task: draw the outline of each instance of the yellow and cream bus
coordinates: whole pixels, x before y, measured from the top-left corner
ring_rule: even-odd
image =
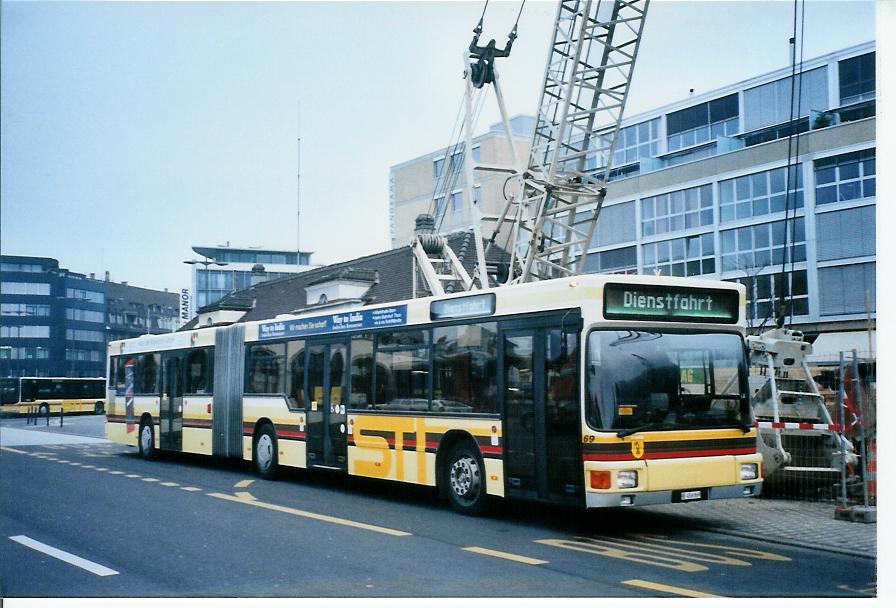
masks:
[[[90,412],[97,414],[103,413],[106,400],[106,378],[24,377],[13,378],[0,378],[0,411],[12,413],[36,413],[43,416],[63,410],[65,413]]]
[[[509,497],[592,507],[643,505],[759,495],[762,480],[755,428],[748,400],[748,376],[744,340],[744,288],[738,284],[679,278],[609,275],[586,276],[334,311],[321,311],[110,343],[107,438],[136,447],[144,458],[163,450],[247,459],[261,477],[273,478],[279,466],[334,470],[349,474],[439,487],[459,512],[479,513],[489,497]]]

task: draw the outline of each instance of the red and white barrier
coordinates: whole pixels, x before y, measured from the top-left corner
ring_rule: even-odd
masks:
[[[797,430],[817,430],[839,432],[843,430],[843,426],[838,424],[823,424],[805,423],[783,422],[761,422],[757,421],[755,424],[758,429],[771,428]]]

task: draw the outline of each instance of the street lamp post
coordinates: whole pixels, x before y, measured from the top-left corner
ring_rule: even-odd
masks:
[[[204,271],[208,272],[208,266],[227,266],[229,263],[216,261],[211,259],[207,256],[204,256],[204,260],[198,260],[192,259],[183,261],[183,263],[194,266],[201,265]],[[196,294],[197,302],[196,307],[198,311],[198,279],[193,289],[197,292]]]

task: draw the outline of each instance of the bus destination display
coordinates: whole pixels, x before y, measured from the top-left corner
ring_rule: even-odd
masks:
[[[431,320],[463,318],[479,316],[488,316],[495,313],[495,293],[487,293],[445,300],[440,300],[431,302],[430,315]]]
[[[733,290],[724,290],[625,284],[606,284],[604,292],[604,316],[608,319],[630,319],[734,323],[738,320],[739,306],[738,292]]]

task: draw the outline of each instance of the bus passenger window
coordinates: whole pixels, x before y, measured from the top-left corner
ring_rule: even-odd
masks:
[[[288,351],[287,355],[289,368],[289,374],[287,380],[287,392],[289,403],[289,407],[295,409],[305,409],[305,403],[304,385],[305,379],[305,355],[304,340],[293,341],[288,343]]]
[[[135,393],[140,394],[156,394],[158,391],[158,374],[160,358],[160,354],[144,354],[138,358],[135,373]]]
[[[186,363],[186,372],[187,376],[186,389],[187,394],[211,394],[211,374],[210,349],[195,349],[188,355]]]
[[[373,340],[371,335],[354,336],[351,345],[351,384],[350,407],[364,409],[371,407],[373,403],[372,385],[373,365]]]
[[[265,345],[253,345],[249,348],[248,355],[247,373],[245,393],[276,394],[284,393],[285,364],[285,344],[267,344]]]

